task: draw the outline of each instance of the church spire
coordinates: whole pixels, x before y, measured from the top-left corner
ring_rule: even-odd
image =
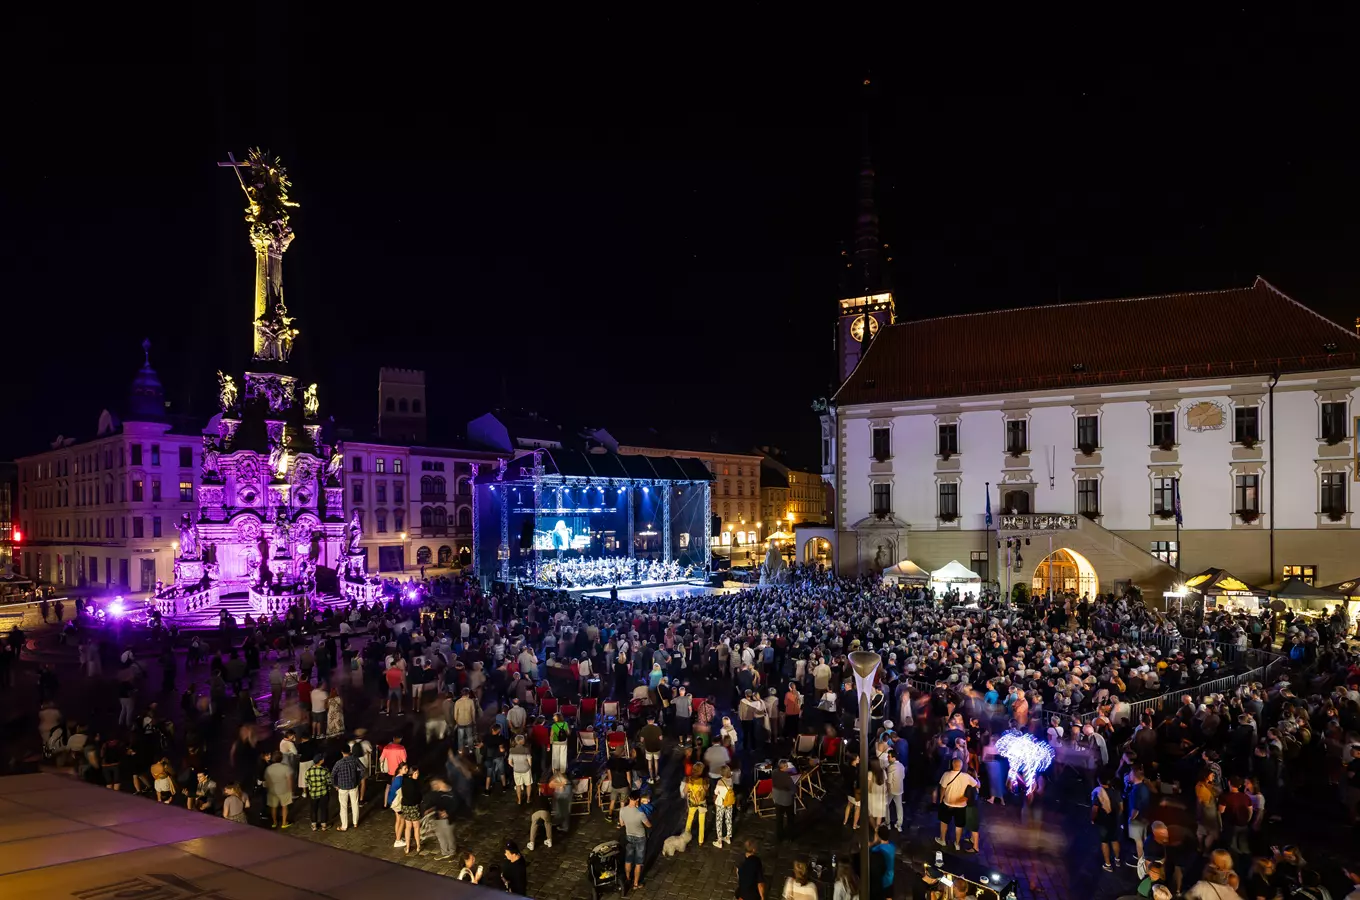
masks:
[[[853,258],[853,265],[855,269],[855,289],[865,295],[875,293],[882,288],[882,272],[880,252],[879,222],[875,204],[875,171],[866,145],[866,151],[860,165],[859,192]]]

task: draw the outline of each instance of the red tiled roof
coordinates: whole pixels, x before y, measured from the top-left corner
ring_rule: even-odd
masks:
[[[902,323],[883,329],[835,397],[837,406],[1103,385],[1350,368],[1360,368],[1360,336],[1304,307],[1259,277],[1247,288],[1003,310]]]

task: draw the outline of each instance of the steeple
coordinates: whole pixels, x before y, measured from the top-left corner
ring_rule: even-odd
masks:
[[[165,399],[163,386],[157,374],[149,363],[149,352],[151,345],[149,339],[144,339],[141,345],[144,352],[144,364],[135,377],[130,389],[127,421],[162,421],[165,417]]]
[[[858,205],[852,265],[854,269],[854,290],[863,295],[876,293],[884,286],[880,254],[879,222],[875,204],[875,171],[866,146],[866,152],[861,161],[860,170]]]

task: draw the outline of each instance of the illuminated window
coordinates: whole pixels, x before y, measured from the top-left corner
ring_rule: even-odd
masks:
[[[180,501],[185,502],[192,501],[193,497],[193,486],[191,481],[180,481],[179,485]]]
[[[1316,566],[1312,565],[1284,565],[1282,569],[1282,576],[1286,579],[1291,577],[1298,578],[1310,586],[1315,586],[1317,577],[1316,572]]]
[[[721,546],[730,546],[732,542],[732,533],[724,531],[721,536]]]
[[[1235,475],[1235,512],[1259,513],[1259,475]]]
[[[385,472],[385,459],[380,457],[376,459],[375,464],[375,472],[380,474]]]
[[[393,460],[393,474],[401,474],[403,470],[402,460],[398,458]]]
[[[1179,546],[1177,541],[1153,541],[1150,545],[1150,554],[1173,567],[1179,568]]]
[[[134,480],[132,483],[132,502],[141,502],[143,499],[144,484],[142,480]]]

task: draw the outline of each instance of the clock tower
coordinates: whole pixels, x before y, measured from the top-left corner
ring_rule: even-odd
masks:
[[[880,244],[874,197],[875,171],[867,155],[861,163],[856,234],[853,252],[843,251],[845,270],[845,289],[839,302],[836,342],[837,350],[837,384],[843,384],[848,379],[872,341],[883,328],[895,323],[895,304],[884,270],[884,263],[891,263],[891,256],[884,256],[887,244]]]

